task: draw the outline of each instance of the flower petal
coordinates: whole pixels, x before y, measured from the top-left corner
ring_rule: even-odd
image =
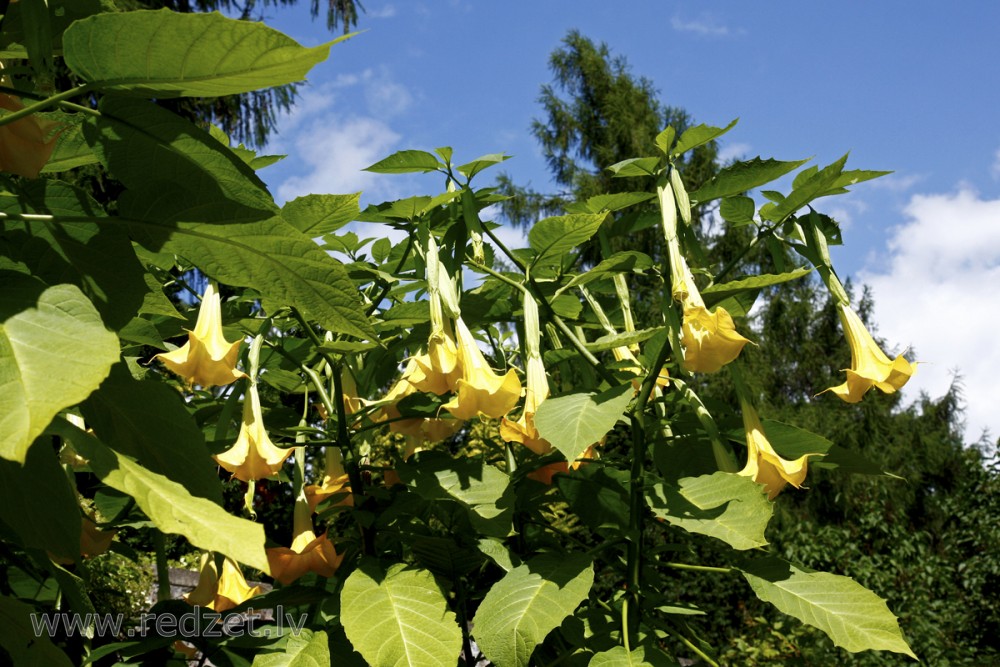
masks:
[[[684,310],[681,342],[685,349],[684,368],[691,372],[713,373],[719,370],[725,365],[736,359],[748,340],[737,332],[732,317],[724,308],[719,307],[711,314],[705,307],[695,306]]]

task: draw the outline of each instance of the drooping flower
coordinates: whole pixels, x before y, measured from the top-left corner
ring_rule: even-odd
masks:
[[[304,497],[296,501],[293,517],[293,538],[290,548],[276,547],[266,549],[271,575],[283,584],[289,585],[308,572],[314,572],[320,576],[329,577],[333,575],[343,559],[343,555],[338,554],[334,546],[328,539],[328,533],[318,537],[314,534],[311,516],[312,511]]]
[[[408,378],[409,383],[418,391],[442,395],[452,391],[461,375],[459,364],[457,344],[445,329],[432,334],[428,342],[428,349],[427,353],[413,357],[414,368]]]
[[[742,412],[748,451],[748,460],[746,466],[738,474],[750,477],[756,482],[764,485],[770,500],[775,498],[787,483],[799,488],[806,478],[808,457],[821,454],[807,454],[793,461],[786,460],[776,453],[766,437],[758,415],[753,407],[747,402],[741,401]]]
[[[199,582],[195,589],[183,597],[192,605],[204,607],[219,612],[224,612],[263,592],[260,586],[249,587],[238,565],[228,557],[223,559],[221,577],[217,571],[214,554],[204,553],[201,558]]]
[[[189,384],[195,384],[207,387],[227,385],[247,375],[236,369],[236,365],[241,341],[227,342],[221,327],[221,299],[215,289],[214,284],[210,281],[203,295],[194,331],[188,331],[188,342],[176,350],[159,354],[154,357],[164,363],[168,369],[187,380]]]
[[[325,454],[325,472],[321,483],[306,486],[304,492],[311,511],[315,512],[318,505],[331,496],[346,494],[337,505],[353,505],[353,498],[350,494],[351,490],[349,482],[349,477],[344,468],[342,454],[339,448],[335,446],[327,446]]]
[[[85,512],[84,516],[81,517],[81,532],[80,551],[82,556],[87,557],[92,557],[105,553],[109,548],[117,533],[115,530],[103,530],[99,528],[89,513]]]
[[[243,402],[242,424],[235,444],[228,450],[215,456],[216,461],[240,480],[248,481],[267,478],[278,472],[285,460],[292,452],[291,448],[283,449],[276,446],[271,442],[264,426],[258,391],[255,383],[251,383]]]
[[[51,156],[54,149],[58,132],[52,132],[57,123],[41,119],[36,113],[0,126],[0,170],[30,178],[36,178]],[[5,93],[0,93],[0,108],[10,112],[16,112],[26,108],[19,98]]]
[[[516,372],[512,367],[504,376],[497,375],[488,364],[474,337],[465,324],[459,316],[456,320],[458,354],[458,363],[462,374],[455,384],[456,396],[444,406],[457,419],[467,420],[482,415],[494,418],[501,418],[516,405],[521,393],[521,384]]]
[[[407,457],[419,448],[429,443],[438,442],[451,436],[461,428],[462,422],[455,419],[444,419],[435,417],[402,419],[396,402],[420,390],[414,385],[414,378],[418,381],[425,376],[417,358],[410,358],[401,377],[389,390],[383,400],[389,401],[374,418],[375,421],[391,420],[389,426],[391,432],[403,434],[407,439]]]
[[[685,349],[684,368],[691,372],[713,373],[737,358],[748,340],[737,332],[732,317],[724,308],[718,307],[711,313],[703,305],[684,309],[681,342]]]
[[[893,393],[903,387],[916,370],[916,364],[908,361],[901,354],[891,361],[875,341],[856,312],[848,304],[838,303],[838,313],[851,350],[852,359],[851,368],[845,370],[847,379],[843,384],[823,390],[832,392],[848,403],[857,403],[873,386],[886,393]]]
[[[506,442],[519,442],[537,454],[544,455],[551,451],[552,445],[539,435],[538,431],[534,424],[534,416],[539,406],[549,395],[549,388],[542,359],[534,355],[528,355],[526,363],[526,382],[525,401],[520,417],[515,421],[504,417],[499,428],[500,435]]]

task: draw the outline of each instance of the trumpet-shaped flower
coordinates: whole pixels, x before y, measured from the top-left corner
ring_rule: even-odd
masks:
[[[400,379],[392,386],[383,399],[390,402],[381,409],[379,416],[374,421],[392,420],[389,425],[390,431],[405,435],[408,442],[406,457],[425,444],[442,441],[454,434],[462,425],[461,421],[453,419],[425,418],[399,419],[400,413],[395,403],[419,390],[413,382],[414,378],[420,379],[425,377],[418,357],[410,359]]]
[[[214,556],[210,553],[204,553],[201,559],[201,567],[198,586],[183,597],[191,604],[222,612],[233,608],[262,592],[260,586],[250,587],[237,564],[227,557],[223,561],[221,577],[218,573]]]
[[[333,544],[329,542],[327,534],[317,537],[313,531],[311,515],[312,511],[306,501],[303,499],[296,502],[293,518],[293,540],[290,548],[278,547],[266,549],[270,572],[275,579],[286,585],[292,583],[308,572],[314,572],[320,576],[329,577],[333,575],[343,559],[343,555],[338,554]]]
[[[748,340],[737,332],[732,317],[724,308],[718,307],[711,314],[703,305],[684,309],[681,342],[685,349],[684,368],[691,372],[713,373],[719,370],[725,365],[736,359]]]
[[[339,494],[348,494],[337,505],[353,505],[353,499],[350,493],[349,477],[344,468],[342,455],[340,449],[334,446],[327,446],[325,454],[326,465],[324,477],[319,485],[309,485],[305,487],[304,492],[312,512],[316,512],[316,507],[323,501],[332,496]]]
[[[852,359],[851,368],[846,369],[846,383],[824,390],[831,391],[848,403],[857,403],[873,386],[886,393],[893,393],[903,387],[916,370],[916,364],[908,361],[901,354],[891,361],[875,341],[857,314],[849,305],[842,303],[838,305],[839,316],[851,350]]]
[[[748,451],[748,460],[746,466],[738,474],[750,477],[756,482],[764,485],[769,499],[775,498],[788,482],[796,487],[800,487],[806,478],[808,457],[815,454],[807,454],[793,461],[786,460],[777,454],[767,439],[758,415],[750,404],[745,402],[741,405]]]
[[[258,392],[255,384],[251,384],[244,399],[241,429],[235,444],[228,450],[215,456],[216,461],[240,480],[247,481],[267,478],[277,473],[285,460],[292,452],[291,448],[283,449],[274,445],[270,440],[264,426]]]
[[[0,170],[31,178],[36,178],[51,156],[55,146],[57,133],[52,131],[56,124],[50,121],[43,120],[35,113],[0,127]],[[26,108],[19,98],[5,93],[0,93],[0,108],[10,112],[16,112]],[[2,80],[7,86],[7,78]]]
[[[442,395],[454,390],[457,380],[462,376],[460,371],[457,344],[447,332],[440,332],[431,336],[428,345],[428,352],[413,358],[415,367],[408,377],[408,381],[416,390],[435,394]]]
[[[241,341],[227,342],[222,331],[221,320],[221,299],[210,281],[202,298],[194,331],[188,331],[188,342],[176,350],[159,354],[154,357],[164,363],[168,369],[184,378],[191,384],[196,384],[206,387],[227,385],[247,375],[235,368]]]
[[[499,428],[500,435],[506,442],[519,442],[537,454],[543,455],[551,451],[552,445],[539,435],[538,431],[534,424],[534,416],[539,406],[549,395],[549,388],[543,363],[540,357],[532,355],[527,357],[526,366],[526,386],[524,407],[519,418],[515,421],[504,417]]]
[[[458,351],[458,363],[462,374],[455,384],[456,396],[444,406],[455,418],[466,420],[481,415],[494,418],[501,418],[516,405],[521,393],[521,384],[516,372],[512,367],[504,376],[496,375],[489,365],[471,333],[461,318],[457,318],[456,324]]]

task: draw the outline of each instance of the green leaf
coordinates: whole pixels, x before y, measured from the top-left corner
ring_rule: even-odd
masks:
[[[634,272],[641,272],[651,267],[653,263],[652,259],[646,254],[636,251],[625,251],[615,253],[584,273],[573,277],[568,283],[558,291],[563,292],[573,287],[609,277],[617,273]]]
[[[617,178],[626,177],[632,177],[655,176],[661,169],[661,158],[657,157],[640,157],[636,158],[630,158],[614,164],[605,169],[612,172],[613,176]]]
[[[511,529],[515,497],[507,474],[479,459],[453,459],[449,455],[438,452],[421,452],[408,463],[396,467],[401,479],[417,493],[428,500],[452,499],[458,502],[470,511],[470,518],[477,529],[485,535],[495,537],[506,537]]]
[[[734,195],[723,199],[720,205],[719,212],[722,217],[728,222],[734,225],[739,226],[753,223],[756,206],[752,198],[740,195]]]
[[[38,439],[28,450],[23,466],[15,462],[0,459],[0,520],[17,533],[25,547],[39,549],[64,558],[78,560],[80,553],[81,519],[76,494],[49,443]]]
[[[831,186],[831,190],[843,191],[846,187],[894,173],[890,171],[858,170],[850,170],[841,173]]]
[[[625,346],[628,346],[642,342],[651,338],[661,331],[665,331],[664,326],[659,328],[643,329],[643,330],[604,335],[592,342],[586,343],[584,347],[593,352],[606,351]]]
[[[848,157],[846,153],[842,158],[815,173],[810,177],[794,187],[791,193],[772,208],[761,209],[761,217],[771,221],[779,221],[799,210],[815,199],[824,196],[837,180],[841,177],[843,167]]]
[[[50,432],[72,441],[78,452],[88,460],[92,471],[107,485],[134,498],[139,507],[163,533],[183,535],[196,547],[209,551],[216,551],[264,572],[270,572],[264,547],[265,537],[262,525],[230,514],[214,502],[190,495],[183,486],[145,468],[111,449],[94,437],[60,419],[55,419],[49,427]]]
[[[278,304],[295,306],[327,329],[375,341],[377,337],[361,307],[356,288],[341,263],[327,254],[305,235],[290,227],[279,218],[264,221],[223,225],[148,221],[131,225],[134,238],[150,250],[172,252],[184,257],[218,281],[231,285],[251,287]],[[183,212],[168,211],[169,200],[149,211],[181,218]]]
[[[634,392],[630,383],[599,393],[575,393],[547,399],[540,404],[534,418],[534,423],[542,438],[547,440],[562,453],[568,461],[574,461],[590,446],[596,443],[612,430],[632,399]]]
[[[162,9],[104,13],[78,21],[67,29],[63,38],[65,63],[74,73],[100,90],[117,91],[150,97],[215,97],[242,93],[301,81],[312,67],[328,57],[330,46],[348,36],[311,48],[303,47],[289,37],[259,22],[230,19],[218,13],[180,13]]]
[[[44,666],[49,667],[69,667],[73,664],[69,659],[44,633],[39,636],[34,630],[32,619],[38,615],[36,609],[10,597],[2,596],[0,600],[0,625],[4,630],[0,635],[0,645],[7,653],[12,665]]]
[[[657,146],[664,155],[669,155],[671,146],[672,145],[676,134],[676,130],[672,126],[668,126],[656,136],[655,141]]]
[[[885,601],[850,578],[827,573],[807,571],[778,558],[771,557],[746,563],[740,568],[751,587],[760,599],[771,603],[781,611],[825,632],[836,645],[852,652],[867,650],[886,650],[916,657],[903,637],[896,618],[888,608]]]
[[[327,633],[321,630],[313,631],[304,629],[299,633],[290,635],[282,653],[259,654],[254,658],[253,667],[325,667],[331,664],[331,658]]]
[[[347,195],[312,194],[297,198],[285,204],[280,211],[282,219],[297,230],[313,237],[333,232],[357,218],[360,213],[359,203],[361,192]]]
[[[39,115],[46,119],[56,120],[62,126],[57,137],[52,154],[40,173],[54,173],[68,170],[77,167],[98,162],[98,158],[88,143],[83,133],[83,114],[48,113]]]
[[[754,292],[767,287],[798,279],[809,274],[813,268],[798,268],[791,271],[779,274],[764,274],[710,286],[701,291],[708,307],[717,304],[726,299],[745,292]]]
[[[622,646],[617,646],[609,650],[596,653],[588,663],[588,667],[666,667],[676,663],[669,659],[667,655],[655,647],[649,646],[640,646],[630,652]]]
[[[387,174],[418,173],[425,173],[444,169],[444,165],[432,154],[424,151],[416,150],[404,150],[395,153],[384,159],[364,169],[364,171]]]
[[[690,532],[706,535],[722,540],[734,548],[743,550],[767,545],[764,532],[774,510],[761,486],[748,477],[723,472],[679,479],[677,488],[663,481],[646,488],[647,501],[655,515]]]
[[[27,223],[11,222],[8,227],[10,237],[25,238],[17,257],[31,268],[33,275],[51,284],[66,282],[77,285],[96,307],[108,328],[117,331],[127,324],[137,312],[147,292],[144,282],[145,270],[137,259],[132,244],[123,228],[99,222],[38,222]],[[104,218],[105,212],[86,192],[67,183],[55,180],[39,179],[25,182],[16,199],[6,197],[0,198],[0,210],[11,213],[38,213],[56,216]]]
[[[743,193],[777,179],[808,161],[808,159],[796,161],[780,161],[772,159],[763,160],[758,157],[748,161],[738,162],[723,169],[707,183],[696,191],[690,193],[690,198],[700,203],[729,196]]]
[[[564,254],[592,237],[597,231],[607,215],[603,214],[571,214],[546,218],[537,222],[528,233],[529,244],[536,254],[532,263],[533,267],[557,264]]]
[[[470,179],[480,172],[487,168],[505,161],[511,157],[502,153],[490,154],[481,156],[470,162],[457,167],[458,171]]]
[[[520,667],[528,665],[535,647],[545,639],[549,632],[560,625],[588,595],[594,579],[594,571],[590,558],[581,554],[544,554],[535,557],[509,572],[489,590],[479,607],[473,623],[476,642],[487,658],[498,667]]]
[[[354,648],[374,667],[437,667],[455,662],[462,649],[462,635],[454,613],[448,610],[448,603],[430,572],[408,568],[403,564],[395,564],[384,574],[373,561],[364,562],[346,579],[341,592],[341,623]]]
[[[220,199],[228,201],[240,214],[211,219],[221,224],[231,221],[269,217],[279,211],[265,185],[250,166],[244,162],[223,143],[183,118],[146,100],[107,96],[100,103],[101,118],[85,122],[84,133],[105,166],[135,194],[141,194],[143,199],[167,196],[185,199],[172,205],[216,204]],[[165,183],[180,188],[181,192],[163,192]]]
[[[568,213],[598,213],[606,211],[617,211],[652,199],[657,195],[649,192],[623,192],[617,193],[597,195],[589,198],[584,202],[574,202],[565,207]]]
[[[690,128],[683,132],[674,148],[670,153],[672,157],[678,156],[692,149],[705,144],[723,135],[733,128],[738,123],[738,118],[732,121],[724,128],[715,127],[703,124]]]
[[[561,474],[554,477],[555,483],[572,508],[582,521],[595,530],[605,528],[620,531],[628,525],[629,507],[629,472],[604,466],[586,465],[569,474]]]
[[[29,446],[59,412],[82,401],[100,385],[119,356],[118,338],[106,329],[93,305],[76,286],[65,284],[48,287],[36,280],[19,273],[0,271],[0,282],[4,287],[0,294],[0,457],[23,463]]]
[[[182,396],[176,390],[158,381],[134,381],[124,364],[118,363],[112,370],[109,376],[81,407],[85,419],[100,440],[119,453],[130,457],[144,467],[182,485],[192,494],[222,505],[222,496],[215,463],[209,455],[202,432],[185,408]]]
[[[809,463],[811,467],[834,469],[849,473],[874,475],[885,474],[880,466],[858,453],[837,445],[820,435],[779,421],[764,419],[762,423],[769,442],[778,454],[789,460],[794,460],[806,454],[820,454],[822,458],[811,459]],[[737,441],[745,436],[741,429]]]

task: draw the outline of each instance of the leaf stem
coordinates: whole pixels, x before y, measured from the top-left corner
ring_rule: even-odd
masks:
[[[89,90],[91,84],[83,84],[79,86],[47,98],[34,104],[27,106],[20,110],[6,115],[0,116],[0,127],[35,113],[56,105],[72,97],[83,94]]]

